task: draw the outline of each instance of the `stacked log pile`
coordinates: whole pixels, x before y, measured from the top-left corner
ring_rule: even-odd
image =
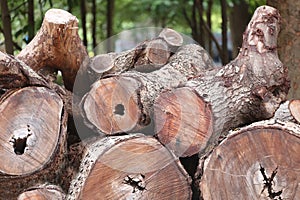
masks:
[[[243,36],[243,43],[239,55],[224,67],[215,67],[210,57],[203,48],[195,44],[183,44],[183,37],[174,30],[165,28],[157,37],[139,44],[133,49],[119,53],[103,54],[90,58],[78,35],[78,20],[68,12],[57,9],[51,9],[46,13],[41,29],[32,41],[15,57],[0,52],[0,126],[2,131],[0,143],[0,154],[3,161],[0,165],[0,199],[167,199],[300,199],[299,183],[300,171],[300,154],[299,99],[284,103],[289,87],[286,67],[282,65],[277,54],[277,38],[280,22],[280,15],[276,9],[266,6],[258,7]],[[57,85],[53,80],[58,70],[62,72],[64,87]]]

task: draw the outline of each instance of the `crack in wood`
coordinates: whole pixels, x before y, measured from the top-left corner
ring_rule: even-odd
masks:
[[[282,190],[276,191],[278,192],[274,191],[273,186],[274,179],[278,171],[278,165],[276,168],[272,173],[270,177],[267,176],[265,168],[264,169],[260,163],[260,171],[264,179],[264,186],[261,192],[261,194],[267,189],[269,195],[267,196],[270,198],[276,200],[282,200],[281,196],[280,195],[282,194]]]

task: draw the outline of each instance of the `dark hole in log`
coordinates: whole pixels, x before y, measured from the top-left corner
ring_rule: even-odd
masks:
[[[282,194],[282,190],[278,191],[277,192],[273,190],[273,182],[275,177],[277,173],[278,167],[273,171],[270,177],[267,176],[265,168],[262,167],[262,165],[260,165],[260,171],[264,179],[264,187],[261,192],[262,193],[267,189],[269,195],[268,197],[272,199],[279,200],[281,200],[282,199],[280,195]]]
[[[124,107],[122,104],[118,104],[115,106],[115,110],[114,113],[118,115],[122,115],[120,116],[124,115],[125,108]]]
[[[23,138],[14,139],[13,146],[15,154],[20,155],[22,155],[25,151],[26,145],[27,147],[26,141],[27,143],[27,137]]]

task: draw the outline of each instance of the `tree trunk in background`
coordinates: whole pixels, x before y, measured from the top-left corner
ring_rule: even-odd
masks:
[[[198,30],[199,36],[199,41],[198,41],[201,46],[204,47],[205,47],[204,38],[205,38],[204,35],[204,30],[203,25],[204,27],[203,23],[204,25],[203,14],[204,11],[203,6],[203,0],[195,0],[195,3],[198,10],[199,18],[199,32]]]
[[[114,10],[114,0],[107,0],[107,17],[106,15],[107,19],[107,38],[110,38],[113,34],[113,26]],[[113,40],[109,39],[108,41],[107,39],[107,52],[110,52],[114,50],[114,47]]]
[[[96,0],[92,0],[92,17],[93,15],[92,22],[92,43],[93,49],[96,48],[97,43],[96,38],[96,16],[97,18],[96,9]]]
[[[220,0],[221,5],[222,21],[222,56],[221,54],[222,63],[223,65],[227,64],[229,60],[228,57],[228,53],[227,40],[228,42],[227,35],[227,5],[226,0]]]
[[[278,9],[280,14],[282,17],[281,27],[281,31],[279,35],[278,44],[279,48],[278,49],[279,56],[284,65],[288,67],[290,80],[291,80],[291,88],[289,92],[288,98],[292,99],[296,98],[300,98],[300,42],[299,38],[300,30],[300,20],[299,16],[300,8],[300,1],[288,0],[268,0],[266,4],[273,6]]]
[[[82,24],[83,36],[83,42],[84,46],[88,47],[87,46],[87,37],[86,22],[86,9],[85,0],[80,0],[80,4],[81,20]]]
[[[212,10],[213,0],[209,0],[208,3],[206,14],[206,18],[208,27],[211,31],[212,28],[211,19]],[[210,55],[211,57],[213,53],[212,48],[212,41],[211,37],[208,37],[207,40],[208,40],[208,44],[207,49]]]
[[[247,25],[251,18],[251,15],[248,10],[249,9],[249,5],[248,4],[245,0],[242,0],[238,2],[233,4],[233,7],[230,8],[230,12],[229,19],[231,33],[232,43],[233,48],[232,49],[232,56],[235,57],[237,56],[239,52],[239,48],[241,47],[242,43],[242,39],[244,31],[245,30]]]
[[[1,0],[1,14],[3,29],[3,31],[5,39],[5,43],[6,53],[11,54],[13,54],[13,45],[11,29],[11,19],[9,14],[8,3],[7,5],[7,0]]]
[[[33,39],[34,35],[34,1],[32,0],[28,0],[28,41],[27,41],[28,43]]]

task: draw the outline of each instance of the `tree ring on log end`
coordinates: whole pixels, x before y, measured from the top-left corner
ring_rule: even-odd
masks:
[[[94,161],[88,160],[82,160],[88,163],[93,163],[89,171],[85,173],[86,177],[82,177],[77,180],[84,181],[79,197],[81,199],[177,199],[191,199],[190,178],[178,161],[166,148],[153,137],[132,135],[128,136],[111,137],[97,141],[94,145],[89,148],[91,155],[88,157],[93,157]]]
[[[256,125],[244,128],[229,136],[216,148],[205,162],[203,176],[200,185],[200,189],[204,199],[270,199],[300,199],[300,191],[298,186],[300,181],[300,159],[299,155],[300,149],[300,137],[299,132],[296,134],[292,131],[297,129],[287,129],[288,126],[272,125],[266,123],[263,125]]]
[[[0,104],[0,121],[1,133],[0,158],[6,162],[1,162],[0,167],[0,172],[5,175],[20,175],[29,174],[38,171],[48,163],[56,150],[60,134],[61,122],[61,118],[63,110],[63,102],[59,96],[54,92],[43,87],[26,87],[26,88],[15,90],[1,97]]]
[[[163,93],[159,96],[154,105],[154,110],[155,132],[161,142],[178,156],[183,157],[190,156],[197,153],[206,146],[206,144],[212,133],[212,114],[210,106],[206,103],[192,90],[188,88],[179,88],[174,90]]]
[[[137,81],[132,78],[122,77],[119,78],[113,77],[109,78],[100,80],[95,83],[90,91],[86,96],[84,101],[83,108],[87,120],[91,123],[98,129],[106,134],[112,134],[126,132],[132,130],[139,122],[141,115],[141,113],[138,102],[137,90],[139,89],[140,85]]]

